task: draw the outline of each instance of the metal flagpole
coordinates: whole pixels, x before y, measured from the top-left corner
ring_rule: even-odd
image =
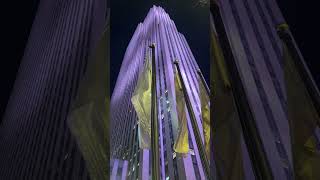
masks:
[[[292,37],[290,32],[289,27],[286,23],[284,23],[277,26],[277,31],[280,38],[285,44],[286,45],[291,56],[298,71],[301,76],[302,79],[311,98],[310,98],[318,114],[320,115],[320,93],[308,69],[308,68],[301,57]],[[318,122],[319,127],[320,126],[320,122]]]
[[[220,44],[223,56],[225,60],[226,66],[231,83],[231,88],[234,99],[237,109],[246,145],[248,146],[248,150],[256,178],[257,179],[267,179],[265,180],[273,179],[273,175],[270,166],[258,131],[256,125],[256,123],[251,110],[249,104],[240,76],[229,41],[220,11],[219,5],[217,0],[210,0],[210,12],[211,12],[218,37],[218,41]],[[213,118],[214,114],[210,117]]]
[[[151,99],[152,97],[151,104],[151,150],[152,152],[150,157],[152,157],[152,179],[155,180],[160,180],[159,161],[159,138],[158,127],[157,108],[157,102],[156,83],[156,73],[155,48],[155,44],[153,44],[149,46],[151,48],[152,52],[152,84],[151,91],[152,89],[152,94]]]
[[[206,83],[203,75],[200,69],[198,69],[197,72],[200,78],[202,83],[206,90],[208,97],[210,97],[210,90]]]
[[[192,126],[194,132],[195,138],[199,152],[200,158],[202,162],[203,168],[204,166],[204,171],[208,180],[212,180],[212,178],[210,172],[208,159],[207,159],[205,150],[200,133],[200,131],[198,125],[196,121],[196,118],[192,108],[191,102],[188,94],[186,88],[185,84],[183,80],[181,72],[178,61],[174,61],[174,63],[176,66],[179,78],[181,83],[184,96],[186,104],[189,114]]]

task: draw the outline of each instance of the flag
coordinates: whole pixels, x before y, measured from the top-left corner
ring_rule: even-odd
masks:
[[[199,76],[199,86],[200,92],[201,110],[202,122],[205,146],[206,154],[208,159],[210,159],[210,102],[209,95],[206,90],[205,86]]]
[[[221,48],[215,33],[212,28],[211,37],[211,50],[212,68],[211,72],[213,97],[211,106],[212,110],[212,121],[213,127],[212,138],[214,159],[216,166],[217,178],[224,180],[239,180],[244,179],[244,175],[242,157],[243,152],[241,146],[242,141],[243,141],[240,122],[234,100],[230,82]]]
[[[184,96],[182,86],[177,70],[176,71],[174,77],[175,86],[176,106],[177,113],[178,119],[178,134],[174,144],[174,151],[178,153],[185,154],[186,154],[190,151],[189,150],[188,131],[187,120],[185,108],[186,105],[185,104]]]
[[[316,147],[319,140],[315,135],[315,131],[317,127],[317,122],[320,122],[320,118],[311,100],[303,81],[301,77],[290,53],[285,43],[283,43],[283,55],[284,63],[285,79],[287,94],[288,114],[291,136],[292,149],[294,168],[295,175],[295,179],[300,180],[311,180],[320,179],[320,173],[319,169],[320,165],[320,150]]]
[[[108,74],[109,76],[109,47],[109,22],[103,34],[97,45],[96,51],[93,54],[88,60],[87,68],[83,78],[80,82],[76,98],[71,107],[68,117],[68,126],[73,136],[74,137],[86,163],[86,166],[89,172],[90,179],[95,180],[105,179],[109,178],[109,136],[108,132],[109,114],[109,81]]]
[[[150,149],[151,145],[151,109],[152,77],[152,72],[151,61],[149,57],[147,55],[146,61],[145,61],[142,73],[139,76],[137,84],[132,96],[131,101],[133,105],[138,117],[139,139],[139,147],[142,149]]]

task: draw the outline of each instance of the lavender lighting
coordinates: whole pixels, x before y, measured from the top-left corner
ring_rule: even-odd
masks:
[[[178,31],[174,23],[162,7],[153,6],[144,21],[138,25],[128,46],[123,60],[121,68],[111,100],[111,143],[113,158],[124,159],[129,161],[127,173],[130,179],[148,179],[151,175],[151,153],[147,150],[140,150],[138,143],[138,134],[137,117],[130,101],[134,89],[137,82],[138,76],[142,69],[145,57],[150,53],[149,45],[155,42],[156,46],[155,52],[157,75],[156,80],[159,129],[160,139],[159,137],[160,157],[161,179],[205,179],[203,170],[189,116],[188,118],[189,142],[191,151],[183,158],[176,155],[173,150],[173,141],[177,134],[177,129],[176,106],[174,88],[174,61],[179,60],[184,83],[186,84],[187,89],[198,124],[202,132],[199,92],[199,88],[197,74],[199,67],[184,36]]]

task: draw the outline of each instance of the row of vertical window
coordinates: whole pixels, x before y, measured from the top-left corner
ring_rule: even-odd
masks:
[[[248,58],[248,62],[250,66],[253,77],[257,86],[259,95],[265,111],[268,111],[264,114],[266,114],[270,128],[273,133],[276,146],[276,148],[280,157],[283,161],[284,162],[283,167],[284,170],[287,176],[287,180],[291,179],[292,175],[290,166],[288,164],[289,162],[288,157],[280,138],[280,135],[277,128],[273,115],[267,100],[265,91],[261,83],[261,80],[255,66],[254,60],[250,51],[246,37],[243,29],[242,26],[240,18],[235,6],[234,1],[235,0],[229,0],[231,9],[238,27],[239,35],[242,41],[242,43],[244,47],[245,52]]]

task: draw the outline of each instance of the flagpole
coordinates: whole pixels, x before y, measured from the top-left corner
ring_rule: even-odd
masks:
[[[231,88],[235,103],[238,113],[240,121],[245,142],[248,147],[248,151],[256,179],[273,179],[273,175],[259,134],[254,117],[247,98],[245,90],[243,86],[242,81],[240,77],[240,73],[238,70],[231,47],[226,31],[220,11],[220,8],[217,0],[210,0],[210,11],[212,15],[214,21],[214,25],[216,29],[216,33],[218,34],[218,41],[220,44],[223,56],[225,60],[226,66],[231,83]],[[213,118],[214,114],[210,117]],[[213,108],[213,106],[210,107]],[[214,112],[214,110],[211,111]]]
[[[156,83],[156,71],[155,52],[155,45],[154,43],[149,46],[151,48],[152,52],[152,87],[151,85],[152,94],[151,99],[152,97],[151,104],[151,150],[152,152],[150,157],[152,157],[152,179],[156,180],[160,180],[159,161],[159,138],[158,127],[157,108],[157,102]]]
[[[290,31],[289,26],[285,23],[284,23],[277,26],[277,31],[280,38],[285,44],[287,47],[290,54],[291,55],[295,65],[302,79],[311,98],[310,98],[318,114],[320,115],[320,93],[308,69],[308,68],[301,57],[292,37]],[[318,122],[319,127],[320,126],[320,122]]]
[[[202,162],[203,168],[204,166],[204,171],[208,180],[212,180],[212,178],[210,172],[208,159],[207,159],[205,150],[200,133],[200,131],[198,125],[196,121],[196,117],[193,111],[190,99],[186,89],[185,83],[184,83],[179,65],[178,61],[174,61],[174,63],[176,66],[179,78],[181,83],[184,96],[186,104],[189,114],[192,126],[193,131],[195,136],[196,143],[199,151],[199,155]]]
[[[200,78],[203,85],[204,86],[207,93],[208,97],[210,97],[210,90],[206,83],[206,82],[202,73],[200,69],[198,69],[197,72]]]

